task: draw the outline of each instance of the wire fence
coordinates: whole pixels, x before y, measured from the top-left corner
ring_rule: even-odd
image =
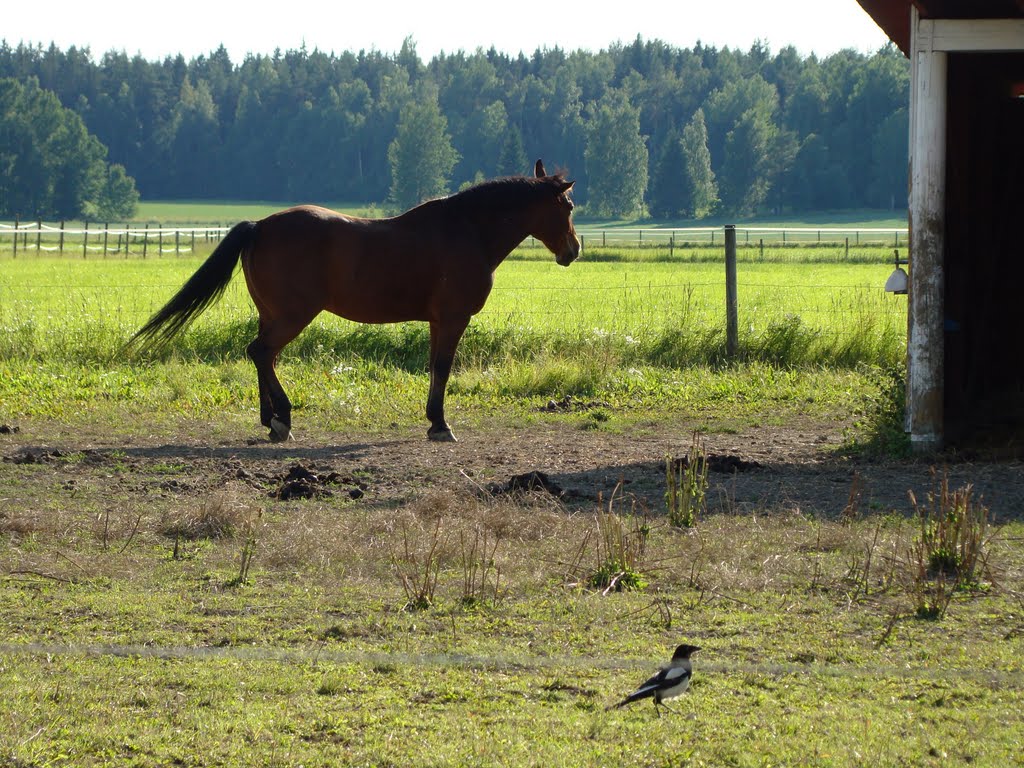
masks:
[[[15,258],[31,256],[130,257],[145,258],[169,255],[189,255],[195,252],[198,245],[209,246],[220,240],[231,228],[225,225],[193,226],[110,225],[92,226],[88,223],[72,227],[64,223],[22,222],[0,222],[0,253],[7,253]],[[818,227],[737,227],[737,245],[743,247],[770,248],[812,246],[841,246],[848,255],[850,248],[889,246],[895,248],[906,247],[907,228]],[[724,243],[724,227],[695,227],[681,228],[659,227],[577,227],[584,248],[665,248],[671,258],[676,249],[702,247],[722,247]]]

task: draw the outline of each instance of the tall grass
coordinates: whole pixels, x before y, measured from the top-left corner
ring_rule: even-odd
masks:
[[[724,271],[720,264],[696,261],[582,261],[566,271],[546,257],[512,260],[497,271],[495,288],[484,310],[472,322],[458,350],[463,367],[564,360],[604,369],[647,365],[674,368],[725,363]],[[893,365],[902,360],[905,334],[905,298],[887,296],[880,289],[888,268],[878,264],[762,261],[740,265],[739,360],[781,366],[823,366],[852,368],[860,364]],[[39,258],[0,261],[0,360],[41,360],[106,365],[115,359],[123,343],[195,270],[201,259],[99,260]],[[379,362],[417,373],[425,369],[430,344],[425,323],[363,326],[323,314],[286,349],[286,360],[357,360]],[[212,362],[241,359],[256,330],[256,314],[239,275],[223,299],[162,354],[171,357]]]

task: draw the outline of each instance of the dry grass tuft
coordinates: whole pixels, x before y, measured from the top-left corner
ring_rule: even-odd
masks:
[[[253,520],[259,515],[259,510],[243,500],[239,492],[229,486],[202,500],[197,506],[166,514],[158,526],[159,533],[170,538],[187,540],[232,538],[239,530],[250,530]]]
[[[25,537],[48,530],[40,515],[27,514],[19,512],[5,512],[0,512],[0,534],[11,535],[17,537]]]

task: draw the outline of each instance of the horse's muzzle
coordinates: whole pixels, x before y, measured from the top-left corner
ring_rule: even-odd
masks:
[[[572,232],[566,239],[565,245],[556,255],[556,263],[564,267],[569,265],[579,257],[582,247],[578,237]]]

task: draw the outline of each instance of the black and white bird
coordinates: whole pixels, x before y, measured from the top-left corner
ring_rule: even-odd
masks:
[[[701,649],[697,646],[682,644],[677,647],[669,664],[663,667],[638,687],[636,691],[608,709],[619,708],[636,701],[649,697],[653,699],[656,712],[660,718],[659,705],[671,710],[664,702],[682,694],[689,687],[692,675],[691,655]]]

